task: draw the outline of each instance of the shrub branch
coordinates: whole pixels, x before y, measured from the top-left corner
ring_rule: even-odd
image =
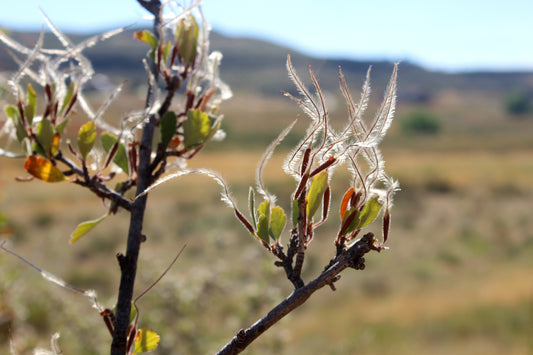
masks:
[[[144,195],[135,200],[131,207],[130,222],[127,243],[126,255],[118,254],[117,257],[121,271],[121,277],[118,298],[116,308],[116,316],[117,324],[113,334],[113,339],[111,347],[111,355],[121,355],[126,354],[128,343],[127,345],[128,328],[130,321],[130,315],[133,297],[133,293],[136,275],[138,258],[141,244],[144,239],[142,231],[147,199],[147,195]],[[137,194],[140,194],[147,189],[152,181],[151,156],[156,117],[153,113],[149,118],[148,122],[144,124],[142,135],[141,144],[139,148],[139,164],[137,186]],[[149,2],[143,1],[138,2],[155,16],[154,25],[154,33],[158,36],[161,19],[161,2],[158,0],[153,0]],[[151,82],[148,90],[146,102],[147,107],[151,101],[156,89]],[[152,63],[151,70],[156,80],[158,76],[158,71],[155,63]]]
[[[296,289],[284,300],[270,311],[262,318],[247,329],[241,329],[230,342],[225,345],[216,355],[231,355],[240,353],[258,337],[289,313],[307,301],[312,294],[326,285],[331,285],[338,280],[340,273],[347,268],[353,268],[357,270],[363,270],[365,266],[365,262],[364,255],[372,250],[381,250],[375,244],[375,239],[373,233],[366,233],[362,238],[349,248],[333,259],[329,266],[315,279],[310,282],[306,285]]]

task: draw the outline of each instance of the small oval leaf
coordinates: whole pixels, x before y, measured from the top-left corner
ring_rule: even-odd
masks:
[[[28,103],[25,108],[24,113],[26,118],[30,125],[31,125],[32,122],[35,115],[36,109],[36,93],[31,84],[28,84],[28,89],[27,93],[28,99]]]
[[[269,242],[269,221],[267,217],[268,216],[262,215],[258,217],[257,230],[257,236],[267,243]]]
[[[265,200],[259,205],[257,213],[258,217],[257,228],[257,234],[261,239],[267,243],[269,242],[270,215],[270,204],[268,200]]]
[[[168,41],[163,48],[163,59],[164,63],[167,63],[170,51],[171,45],[170,41],[169,43]]]
[[[270,204],[268,200],[265,200],[259,205],[258,210],[258,216],[267,216],[267,218],[270,218]]]
[[[377,196],[370,198],[362,210],[360,214],[360,223],[358,227],[360,229],[372,223],[377,217],[381,209],[382,205],[378,200]]]
[[[36,137],[39,144],[36,144],[36,150],[42,155],[46,157],[50,156],[50,147],[54,138],[54,133],[55,135],[54,129],[51,123],[47,118],[43,118],[37,126],[36,133]]]
[[[298,224],[299,211],[298,200],[292,200],[292,219],[293,227],[296,227]]]
[[[144,328],[138,330],[136,335],[135,342],[134,354],[137,354],[145,352],[151,351],[157,348],[160,338],[158,334],[154,331],[146,327],[142,327]]]
[[[32,155],[28,157],[25,163],[24,168],[33,176],[41,180],[48,182],[58,182],[66,180],[66,179],[62,172],[49,161],[46,159]]]
[[[160,126],[161,137],[161,141],[165,149],[167,148],[174,135],[176,134],[177,124],[177,117],[173,111],[167,111],[161,119]]]
[[[148,44],[152,47],[152,50],[155,50],[158,45],[158,42],[156,38],[150,31],[146,30],[142,31],[139,31],[134,33],[134,38],[142,41]]]
[[[358,226],[360,222],[360,211],[356,210],[355,207],[350,208],[347,212],[346,210],[345,216],[342,221],[340,235],[345,235],[354,231]]]
[[[183,123],[184,135],[184,142],[186,150],[192,149],[202,145],[210,139],[218,128],[219,123],[215,117],[211,116],[206,113],[196,109],[190,109],[187,114],[187,120]]]
[[[196,56],[199,27],[193,15],[190,15],[185,18],[181,20],[176,29],[176,38],[178,42],[178,51],[180,55],[184,62],[185,66],[188,66],[192,63]]]
[[[271,237],[276,241],[278,241],[284,229],[286,222],[287,217],[283,209],[278,206],[276,206],[271,209],[271,216],[270,227]]]
[[[127,174],[129,174],[128,160],[126,150],[124,145],[119,141],[117,151],[112,161],[119,167]],[[117,142],[117,138],[112,134],[107,132],[103,132],[101,136],[102,145],[108,154],[111,149]]]
[[[5,107],[5,112],[13,121],[15,125],[16,131],[16,136],[19,143],[22,142],[23,139],[27,137],[27,133],[25,128],[23,124],[22,123],[19,110],[14,106],[13,105],[9,105]]]
[[[67,107],[70,107],[75,95],[75,86],[74,82],[71,82],[68,88],[62,104],[61,108],[59,112],[61,114],[64,112]]]
[[[96,138],[96,127],[94,121],[90,121],[80,127],[78,134],[78,148],[80,153],[85,161],[93,146]]]
[[[7,115],[9,117],[14,120],[21,118],[18,110],[15,106],[11,105],[7,105],[5,108],[5,112]]]
[[[72,244],[78,240],[83,236],[86,234],[102,221],[109,215],[107,214],[95,220],[86,221],[79,224],[71,235],[69,242],[71,244]]]
[[[318,209],[323,198],[323,195],[328,185],[328,175],[327,171],[323,171],[314,176],[312,180],[308,195],[307,196],[307,215],[309,220],[311,220]]]

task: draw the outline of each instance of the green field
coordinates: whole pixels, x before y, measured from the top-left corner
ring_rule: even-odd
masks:
[[[423,108],[438,115],[443,130],[435,137],[402,133],[399,120],[422,106],[400,102],[395,123],[382,145],[389,173],[400,180],[402,188],[396,199],[388,251],[368,255],[365,271],[345,270],[335,292],[324,288],[300,308],[255,341],[245,354],[533,354],[533,221],[531,210],[533,203],[533,116],[517,120],[504,112],[502,95],[448,90],[437,93]],[[158,354],[210,354],[222,347],[239,329],[249,326],[291,292],[291,285],[273,264],[274,258],[251,238],[221,201],[218,186],[207,178],[187,177],[160,186],[150,195],[145,230],[148,239],[141,252],[137,294],[152,282],[185,244],[187,248],[171,271],[140,303],[141,323],[157,330],[162,337]],[[114,254],[123,250],[129,215],[122,213],[108,219],[75,245],[68,245],[69,234],[79,222],[101,216],[107,209],[88,192],[68,183],[16,182],[15,176],[25,176],[21,161],[0,159],[0,209],[8,220],[7,246],[77,287],[96,290],[103,305],[112,308],[120,273]],[[84,297],[47,283],[39,274],[8,254],[0,252],[0,353],[8,351],[10,336],[18,354],[30,353],[35,346],[47,348],[51,334],[61,332],[60,344],[65,354],[106,354],[110,338],[100,317]],[[299,112],[286,98],[237,97],[222,107],[228,136],[225,142],[215,142],[191,162],[191,166],[215,169],[225,177],[241,207],[245,210],[248,186],[254,184],[255,168],[264,148]],[[310,246],[305,271],[307,280],[321,270],[333,255],[340,196],[334,195],[330,222],[318,229]],[[300,124],[270,161],[264,179],[286,209],[290,201],[284,198],[295,188],[293,180],[282,174],[280,163],[305,126]],[[332,120],[340,126],[344,108],[340,101],[331,110]],[[340,189],[347,187],[346,175],[339,171],[332,184]],[[131,103],[127,95],[111,115],[121,115]],[[378,226],[369,227],[380,235]]]

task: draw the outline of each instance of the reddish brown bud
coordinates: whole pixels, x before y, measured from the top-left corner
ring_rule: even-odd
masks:
[[[304,153],[304,155],[302,161],[301,172],[301,176],[303,176],[307,169],[309,161],[311,150],[311,148],[307,148]]]
[[[390,214],[388,208],[387,208],[384,213],[383,218],[383,240],[382,244],[383,244],[387,241],[390,228]]]
[[[337,158],[331,157],[328,160],[314,170],[310,175],[310,177],[313,177],[315,175],[331,166],[331,165],[335,163],[336,159]]]

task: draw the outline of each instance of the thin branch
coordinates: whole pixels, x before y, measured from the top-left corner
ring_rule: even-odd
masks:
[[[145,195],[134,200],[131,211],[127,243],[126,255],[118,254],[117,258],[121,269],[121,278],[116,309],[117,326],[114,331],[111,349],[111,355],[126,355],[127,347],[128,328],[130,321],[130,315],[137,268],[137,263],[141,244],[144,239],[142,233],[143,222],[146,208],[147,196]],[[155,114],[151,114],[148,121],[144,124],[139,152],[139,163],[137,187],[137,194],[141,193],[147,189],[152,179],[151,160],[152,144],[156,119]],[[157,0],[146,1],[138,0],[139,4],[144,7],[155,16],[154,23],[154,32],[157,37],[161,23],[161,2]],[[150,104],[157,88],[150,82],[146,99],[146,107]],[[151,62],[151,71],[157,81],[158,75],[156,64]]]
[[[302,192],[298,198],[298,208],[299,212],[298,219],[297,231],[298,235],[297,244],[296,258],[292,274],[288,277],[294,285],[296,289],[300,288],[304,286],[304,282],[301,278],[301,273],[305,256],[305,250],[307,225],[306,206],[306,189],[304,188]]]
[[[219,351],[216,355],[232,355],[240,353],[257,338],[286,315],[307,301],[312,294],[326,285],[332,285],[338,278],[340,273],[345,269],[350,267],[359,270],[364,269],[364,255],[372,250],[380,250],[374,244],[375,241],[373,233],[369,233],[364,236],[352,246],[333,260],[330,266],[315,279],[304,286],[295,290],[283,301],[275,307],[267,314],[247,329],[241,329],[234,338]]]
[[[91,191],[101,198],[107,199],[113,202],[117,205],[129,211],[131,210],[132,203],[120,194],[113,190],[112,190],[96,178],[87,179],[85,172],[65,157],[62,155],[58,155],[56,159],[69,167],[73,173],[80,177],[84,180],[77,179],[73,181],[73,183],[86,187]]]

